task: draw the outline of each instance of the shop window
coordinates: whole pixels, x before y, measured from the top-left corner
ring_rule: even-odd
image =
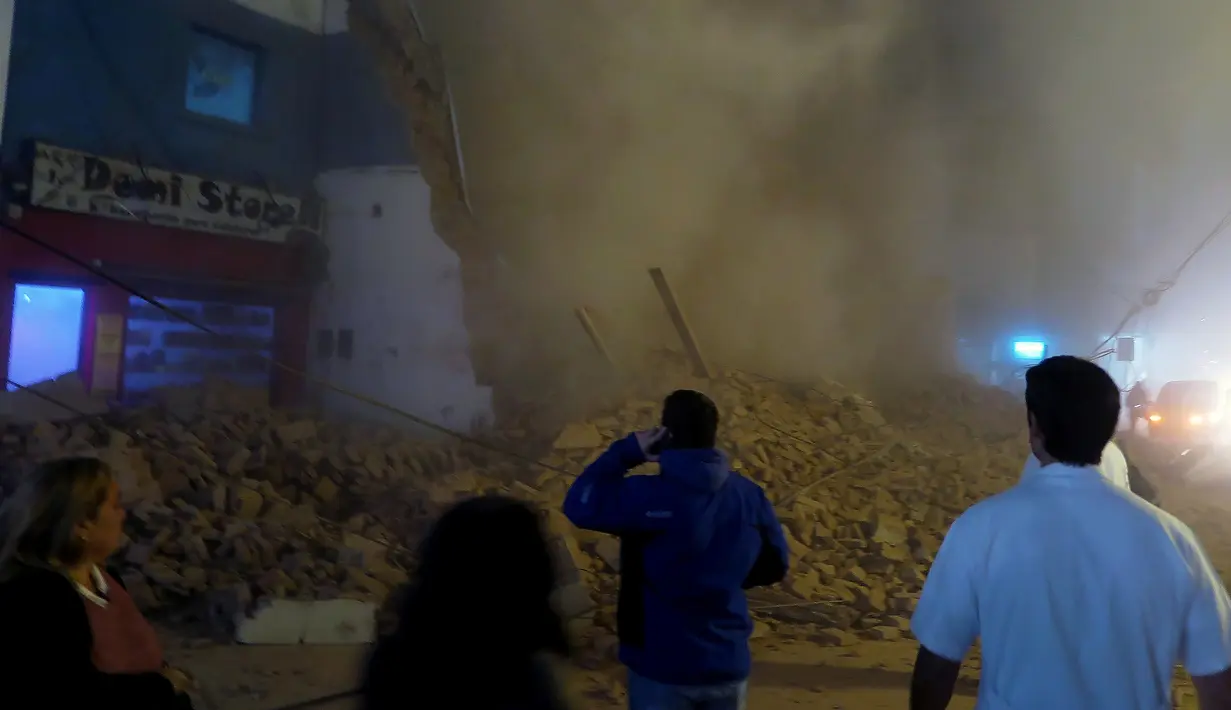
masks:
[[[185,107],[194,113],[243,125],[252,124],[256,91],[259,54],[257,49],[208,32],[198,30],[193,32],[187,72]]]
[[[23,284],[17,284],[14,294],[7,390],[14,391],[18,385],[29,386],[78,370],[80,357],[83,315],[85,295],[84,289]]]
[[[134,296],[130,301],[125,348],[124,388],[127,395],[137,396],[159,387],[194,385],[209,377],[220,379],[242,387],[268,388],[270,384],[270,365],[274,335],[274,308],[266,306],[170,299],[162,301],[166,306],[210,327],[214,332],[207,333],[172,316]]]

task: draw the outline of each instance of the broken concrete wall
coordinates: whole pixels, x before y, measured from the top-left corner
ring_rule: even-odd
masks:
[[[436,233],[460,256],[460,273],[465,293],[465,320],[471,336],[471,355],[480,383],[490,384],[503,377],[498,353],[500,325],[504,313],[496,276],[498,252],[487,244],[466,204],[465,189],[440,55],[424,41],[408,3],[391,0],[361,0],[349,3],[348,20],[352,33],[370,48],[392,94],[405,111],[406,127],[419,160],[420,172],[431,188],[431,217]]]
[[[331,279],[314,293],[314,329],[335,342],[334,350],[310,360],[313,375],[347,389],[372,397],[456,431],[468,431],[479,421],[492,421],[491,389],[477,385],[469,354],[469,340],[463,317],[463,297],[458,256],[436,234],[429,220],[430,191],[416,167],[408,166],[331,171],[318,177],[317,189],[328,202],[325,236],[331,255]],[[322,392],[321,402],[326,415],[371,421],[374,417],[402,427],[406,421],[336,392]],[[344,330],[350,332],[351,352],[337,353],[336,342]]]

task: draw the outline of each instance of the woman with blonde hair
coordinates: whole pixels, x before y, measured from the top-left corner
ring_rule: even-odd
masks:
[[[97,458],[63,458],[43,464],[0,507],[0,680],[6,696],[4,707],[68,707],[81,703],[144,710],[177,710],[192,705],[184,693],[189,683],[185,675],[166,666],[157,636],[122,586],[103,570],[107,559],[120,544],[125,513],[121,506],[119,487],[110,469]]]

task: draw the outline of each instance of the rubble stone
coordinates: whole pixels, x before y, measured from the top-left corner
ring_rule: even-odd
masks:
[[[579,471],[620,435],[655,425],[661,394],[691,379],[671,365],[632,390],[627,399],[596,407],[590,417],[538,434],[535,421],[515,421],[487,435],[494,445],[543,462],[546,468],[461,442],[420,439],[391,427],[329,424],[234,397],[182,389],[141,408],[118,409],[87,419],[9,423],[0,433],[0,453],[12,465],[0,481],[6,491],[37,461],[79,450],[92,450],[115,469],[130,508],[125,545],[113,559],[138,604],[148,612],[189,610],[247,642],[336,642],[370,635],[362,615],[387,604],[414,567],[413,551],[433,520],[453,502],[484,492],[501,492],[539,505],[555,556],[561,585],[556,600],[574,632],[596,649],[613,642],[615,594],[618,582],[619,542],[612,537],[574,529],[559,510],[571,478],[562,471]],[[1012,484],[1025,454],[1020,403],[1009,395],[955,379],[930,390],[898,392],[870,401],[831,383],[791,387],[729,370],[703,385],[722,411],[721,441],[735,470],[761,484],[777,507],[790,548],[792,572],[782,586],[750,593],[759,636],[796,633],[829,645],[847,645],[855,635],[887,639],[901,634],[946,527],[969,505]]]
[[[604,439],[594,424],[581,423],[566,425],[557,438],[553,446],[555,450],[564,450],[592,449],[602,445]]]
[[[894,391],[876,403],[829,382],[812,387],[786,386],[745,373],[728,371],[702,386],[718,404],[723,417],[720,439],[736,470],[761,484],[776,505],[791,554],[791,574],[779,590],[754,590],[751,606],[762,621],[772,621],[773,634],[804,628],[828,645],[850,645],[860,636],[888,640],[900,637],[906,628],[900,622],[917,600],[928,567],[951,520],[976,501],[1011,486],[1027,453],[1021,426],[1021,403],[1009,394],[957,378],[939,380],[936,389]],[[656,424],[657,401],[634,397],[596,413],[592,419],[567,424],[557,435],[548,464],[578,471],[621,435]],[[596,588],[599,606],[613,602],[620,546],[613,537],[584,538],[579,534],[554,527],[570,581],[579,580]],[[645,391],[664,393],[683,382],[677,373]]]

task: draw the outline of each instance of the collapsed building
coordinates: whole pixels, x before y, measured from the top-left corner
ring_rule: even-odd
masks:
[[[438,4],[423,16],[396,0],[352,0],[349,24],[384,70],[386,91],[398,100],[430,194],[432,226],[459,258],[474,374],[501,397],[500,419],[474,443],[427,441],[400,428],[330,422],[214,387],[157,390],[147,407],[96,407],[77,419],[9,424],[3,431],[7,490],[40,458],[75,453],[99,454],[118,471],[133,513],[118,564],[137,601],[152,615],[172,614],[248,642],[351,642],[369,637],[371,610],[387,605],[414,570],[414,545],[445,505],[476,492],[504,492],[541,505],[561,569],[559,603],[574,636],[596,661],[614,652],[615,540],[574,530],[556,511],[572,475],[618,435],[653,424],[658,398],[675,386],[710,391],[724,412],[723,440],[737,468],[765,486],[789,533],[793,572],[787,583],[754,599],[758,635],[801,637],[830,646],[899,638],[945,528],[969,504],[1011,484],[1025,455],[1018,401],[953,375],[954,291],[944,262],[959,248],[945,239],[952,185],[942,147],[955,127],[944,122],[923,5],[887,1],[853,11],[828,5],[812,14],[756,17],[730,2],[709,24],[692,24],[687,1],[621,20],[543,4],[520,8],[521,16],[477,17],[470,2]],[[678,360],[648,354],[672,337],[643,271],[657,265],[669,272],[707,349],[720,364],[708,380],[688,376]],[[585,304],[623,367],[613,379],[572,317]],[[310,619],[355,621],[359,627],[266,623],[283,613]],[[669,48],[681,49],[680,64],[653,86],[638,80],[664,65]],[[569,422],[532,405],[568,401]],[[301,321],[295,344],[273,346],[304,355],[308,332]],[[247,270],[269,278],[275,271],[252,258]],[[476,45],[500,61],[473,62]],[[672,43],[686,24],[693,41]],[[793,22],[802,28],[797,38],[780,30]],[[1011,193],[1011,179],[986,191]],[[145,172],[139,155],[124,169]],[[246,186],[263,201],[268,186]]]

